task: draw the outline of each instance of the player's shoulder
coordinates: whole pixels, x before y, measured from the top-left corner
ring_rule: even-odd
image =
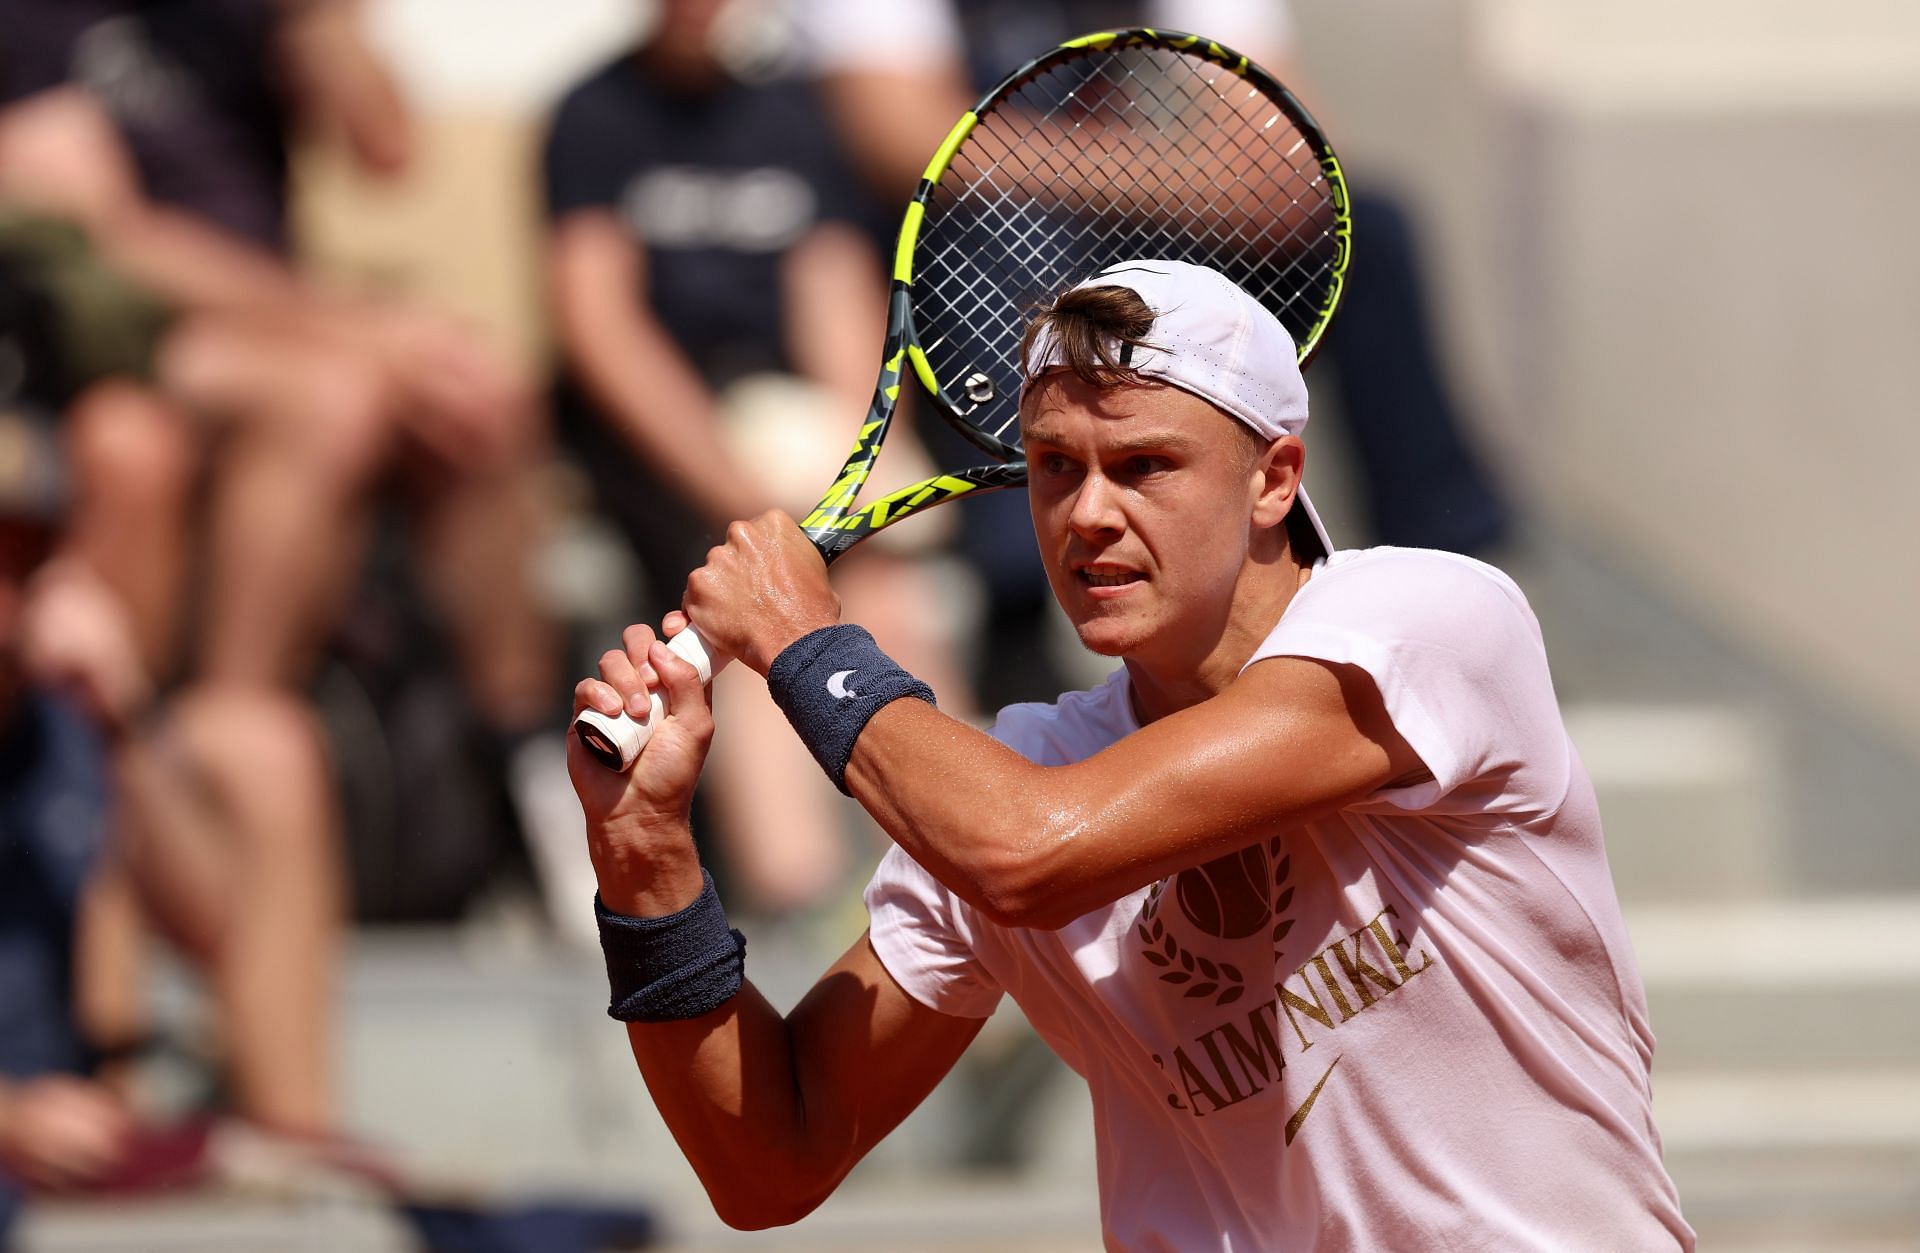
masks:
[[[1051,702],[1028,702],[1009,705],[1000,710],[992,730],[993,736],[1038,764],[1057,765],[1084,759],[1138,728],[1129,697],[1129,683],[1124,669],[1117,669],[1100,683],[1088,689],[1068,692]]]
[[[1408,577],[1492,584],[1510,594],[1519,595],[1519,590],[1513,579],[1500,568],[1480,559],[1445,550],[1387,545],[1337,550],[1318,573],[1343,577]]]
[[[1493,611],[1513,611],[1531,620],[1533,614],[1523,591],[1507,573],[1495,566],[1472,557],[1442,550],[1386,546],[1336,551],[1307,584],[1316,597],[1337,592],[1349,595],[1368,595],[1435,607],[1478,608]]]
[[[1292,653],[1319,655],[1328,649],[1367,653],[1409,646],[1461,657],[1479,657],[1495,668],[1520,655],[1535,656],[1545,649],[1538,620],[1516,582],[1495,566],[1466,556],[1435,550],[1383,546],[1335,552],[1314,574],[1295,597],[1255,654],[1256,658]]]

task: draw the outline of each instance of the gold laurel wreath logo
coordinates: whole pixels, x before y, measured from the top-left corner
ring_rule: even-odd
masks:
[[[1158,915],[1167,887],[1177,881],[1177,874],[1155,884],[1144,903],[1137,928],[1144,959],[1159,969],[1158,980],[1182,988],[1185,998],[1198,999],[1212,997],[1216,1006],[1226,1006],[1239,1000],[1246,993],[1246,977],[1238,967],[1225,961],[1217,962],[1182,945]],[[1291,856],[1280,856],[1281,840],[1276,836],[1267,841],[1267,861],[1272,867],[1269,901],[1269,917],[1275,921],[1270,931],[1270,941],[1277,946],[1292,928],[1293,919],[1283,916],[1293,900],[1294,888],[1289,884]]]

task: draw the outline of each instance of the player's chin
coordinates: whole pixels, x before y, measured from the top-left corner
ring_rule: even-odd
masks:
[[[1094,613],[1089,615],[1081,614],[1069,614],[1080,644],[1089,651],[1101,656],[1122,657],[1135,650],[1142,641],[1144,633],[1139,627],[1114,615]]]
[[[1097,655],[1117,658],[1125,656],[1129,648],[1124,641],[1104,639],[1083,631],[1079,633],[1081,645],[1090,652]]]

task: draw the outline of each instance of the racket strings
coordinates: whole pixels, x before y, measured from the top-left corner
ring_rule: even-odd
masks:
[[[1259,85],[1211,61],[1158,47],[1056,61],[1025,81],[983,115],[931,196],[915,254],[914,313],[918,339],[944,394],[980,429],[1005,440],[1017,421],[1018,340],[1034,309],[1059,289],[1114,262],[1137,257],[1183,260],[1218,268],[1272,310],[1299,344],[1306,342],[1323,317],[1339,264],[1338,207],[1315,145]]]

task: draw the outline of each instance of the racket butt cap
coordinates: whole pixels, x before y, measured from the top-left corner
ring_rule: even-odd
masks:
[[[623,771],[629,768],[638,755],[646,740],[639,724],[623,716],[609,716],[592,709],[581,710],[575,720],[574,731],[582,746],[600,765],[614,771]]]

